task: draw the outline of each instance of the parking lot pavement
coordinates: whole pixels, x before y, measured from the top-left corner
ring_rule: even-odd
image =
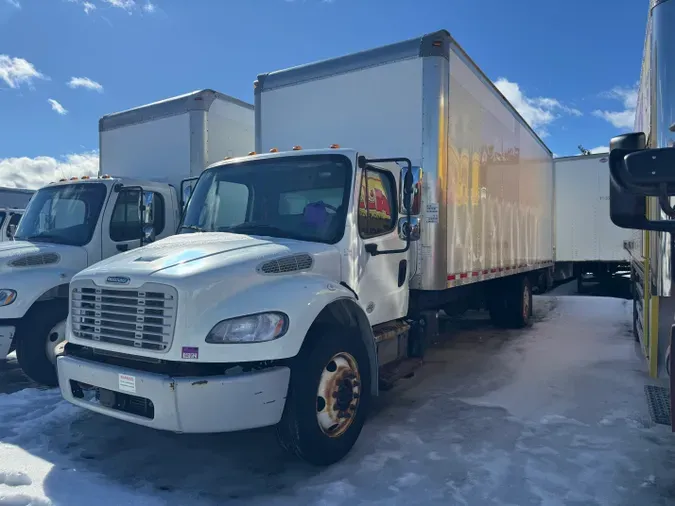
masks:
[[[630,334],[630,302],[606,297],[535,297],[535,324],[524,331],[497,331],[482,316],[444,322],[442,335],[417,374],[380,397],[353,452],[343,461],[327,469],[315,469],[289,458],[277,448],[272,429],[218,435],[178,435],[158,432],[81,411],[63,402],[56,390],[4,387],[5,395],[0,395],[0,489],[0,504],[71,505],[240,505],[437,505],[666,505],[675,502],[675,437],[666,427],[654,425],[648,416],[642,388],[648,380],[642,358]]]

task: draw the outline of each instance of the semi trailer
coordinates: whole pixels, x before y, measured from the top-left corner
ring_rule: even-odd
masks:
[[[613,224],[609,216],[609,175],[608,153],[594,154],[554,158],[554,187],[555,196],[554,221],[555,281],[562,281],[574,277],[577,281],[577,292],[584,293],[585,283],[591,280],[606,284],[618,273],[630,271],[629,257],[624,244],[632,238],[632,233]]]
[[[17,361],[28,377],[41,385],[57,386],[56,355],[63,343],[68,312],[68,285],[73,275],[100,260],[174,234],[177,229],[184,202],[195,179],[206,166],[225,157],[246,154],[254,147],[253,106],[211,90],[202,90],[102,117],[99,122],[100,163],[98,176],[73,177],[59,180],[40,189],[34,194],[14,234],[14,241],[0,244],[0,356],[3,360],[11,351],[16,350]]]
[[[504,327],[525,327],[532,318],[532,286],[552,263],[553,162],[551,152],[447,31],[441,31],[392,45],[259,76],[255,84],[256,154],[215,163],[202,173],[188,202],[178,235],[102,261],[75,275],[71,282],[67,342],[58,360],[59,385],[65,400],[103,415],[162,430],[184,433],[225,432],[274,425],[282,447],[313,464],[326,466],[343,458],[357,441],[373,397],[422,365],[430,340],[437,334],[439,311],[458,314],[469,308],[487,308],[495,324]]]

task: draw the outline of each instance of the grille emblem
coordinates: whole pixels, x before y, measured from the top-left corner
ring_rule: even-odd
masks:
[[[107,283],[116,284],[127,284],[130,282],[130,278],[125,276],[109,276],[105,279]]]

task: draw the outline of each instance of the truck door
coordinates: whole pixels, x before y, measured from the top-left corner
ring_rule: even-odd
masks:
[[[146,214],[146,220],[149,216],[149,222],[154,228],[156,237],[166,236],[166,203],[162,194],[158,192],[148,192],[135,185],[134,187],[123,187],[117,192],[113,194],[106,207],[102,221],[102,260],[121,252],[140,247],[142,234],[141,219],[141,193],[152,193],[153,197],[149,213]]]
[[[390,171],[368,165],[360,174],[360,185],[357,222],[359,235],[358,276],[358,285],[356,289],[360,302],[372,325],[402,317],[408,312],[408,277],[409,271],[408,252],[374,255],[366,251],[367,245],[376,245],[379,251],[403,249],[406,241],[400,237],[397,228],[398,215],[404,214],[399,209],[397,198],[400,182]]]

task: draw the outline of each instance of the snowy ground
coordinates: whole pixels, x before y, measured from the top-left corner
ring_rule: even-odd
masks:
[[[382,396],[354,451],[341,463],[327,469],[315,469],[288,458],[277,448],[272,431],[262,430],[230,435],[184,436],[156,432],[85,412],[62,402],[57,391],[33,389],[12,365],[0,377],[0,428],[0,506],[197,505],[413,505],[663,505],[675,503],[675,438],[665,426],[653,426],[648,417],[642,387],[647,381],[644,362],[630,335],[630,302],[606,297],[536,297],[537,323],[525,332],[498,332],[485,321],[473,319],[447,324],[442,343],[428,355],[428,363],[416,376]]]

